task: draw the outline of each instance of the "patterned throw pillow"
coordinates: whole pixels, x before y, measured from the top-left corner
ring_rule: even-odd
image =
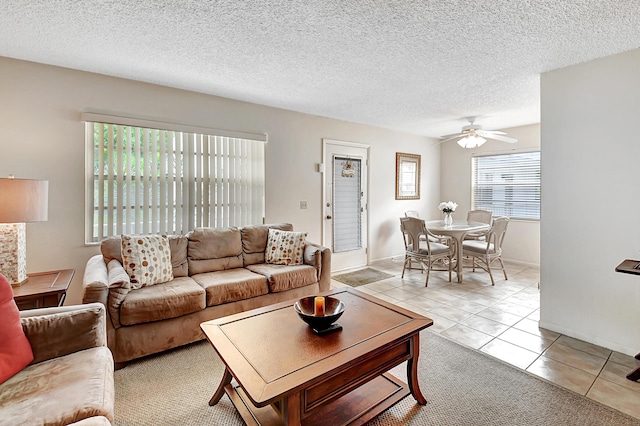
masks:
[[[269,229],[267,245],[265,252],[265,262],[269,264],[290,265],[301,265],[303,262],[303,253],[305,245],[305,241],[307,234],[306,232],[296,232],[284,231],[276,229]]]
[[[135,289],[173,280],[170,246],[166,235],[122,235],[122,258],[124,268],[130,278],[131,288]]]

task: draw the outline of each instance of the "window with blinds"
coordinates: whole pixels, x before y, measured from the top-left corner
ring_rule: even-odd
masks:
[[[86,121],[87,157],[87,242],[98,242],[108,236],[124,234],[185,234],[196,227],[239,226],[262,223],[264,214],[265,171],[264,154],[265,135],[236,134],[199,128],[189,128],[131,119],[124,123],[88,121],[97,118],[87,113]]]
[[[472,158],[472,209],[479,209],[491,211],[494,216],[508,216],[513,219],[540,220],[540,202],[541,198],[540,185],[541,178],[540,151],[496,155],[476,156]]]

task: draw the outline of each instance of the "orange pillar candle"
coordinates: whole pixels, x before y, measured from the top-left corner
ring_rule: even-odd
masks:
[[[324,316],[325,314],[325,298],[320,296],[319,297],[315,297],[314,302],[315,300],[314,315],[317,316]]]

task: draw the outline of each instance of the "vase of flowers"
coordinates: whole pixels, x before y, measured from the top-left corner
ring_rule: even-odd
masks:
[[[451,226],[453,223],[453,219],[451,214],[454,212],[458,205],[454,202],[450,201],[446,202],[441,202],[438,207],[438,209],[444,213],[444,222],[445,226]]]

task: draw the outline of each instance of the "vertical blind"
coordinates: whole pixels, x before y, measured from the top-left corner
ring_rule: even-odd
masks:
[[[496,216],[508,216],[515,219],[540,220],[541,176],[540,151],[496,155],[478,156],[473,157],[472,164],[472,209],[479,209],[491,211]]]
[[[184,234],[196,227],[239,226],[262,223],[264,212],[265,169],[264,164],[264,141],[189,131],[164,129],[87,121],[87,242],[97,242],[111,235],[164,233],[169,234]]]

